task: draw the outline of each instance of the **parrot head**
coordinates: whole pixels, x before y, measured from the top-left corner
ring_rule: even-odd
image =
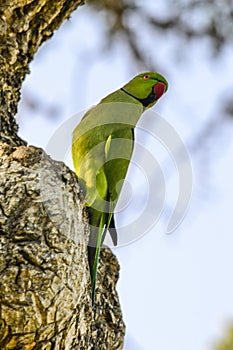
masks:
[[[139,101],[143,104],[145,108],[149,108],[153,106],[163,94],[167,91],[168,87],[168,83],[164,77],[158,73],[154,72],[146,72],[140,74],[135,77],[125,85],[122,89],[124,91]]]

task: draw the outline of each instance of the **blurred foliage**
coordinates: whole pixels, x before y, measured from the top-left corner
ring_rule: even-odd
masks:
[[[225,114],[229,116],[233,117],[233,100],[231,99],[228,100],[230,101],[227,101],[225,108]]]
[[[233,350],[233,328],[230,328],[227,333],[227,335],[226,335],[224,340],[219,343],[215,348],[215,350]]]
[[[104,11],[109,30],[108,33],[108,40],[110,44],[117,40],[117,36],[120,32],[132,51],[135,59],[148,65],[147,58],[140,49],[140,41],[139,41],[141,26],[137,28],[133,25],[135,19],[138,17],[143,20],[144,26],[153,31],[160,34],[173,34],[177,38],[189,40],[191,39],[201,39],[208,38],[212,46],[214,54],[218,55],[226,44],[233,44],[232,36],[233,34],[233,0],[207,0],[203,1],[197,0],[163,0],[163,11],[160,4],[156,13],[156,1],[153,2],[153,13],[150,13],[147,6],[142,1],[124,0],[89,0],[88,4],[95,9]],[[151,3],[148,0],[147,5]]]
[[[217,58],[227,45],[233,46],[233,0],[206,0],[204,1],[196,0],[115,0],[88,0],[85,6],[89,6],[94,11],[101,12],[106,23],[106,31],[101,52],[105,47],[106,51],[121,39],[127,45],[135,62],[141,67],[153,70],[155,63],[151,61],[151,42],[146,42],[143,38],[143,33],[149,31],[152,37],[164,37],[165,41],[168,35],[173,35],[176,40],[187,41],[187,50],[190,40],[208,40],[212,49],[213,57]],[[28,96],[24,93],[23,97],[25,106],[33,111],[40,110],[40,102],[30,96]],[[224,116],[233,117],[233,111],[232,102],[227,102],[223,108]],[[49,106],[46,116],[54,118],[57,111],[53,106]],[[178,43],[175,47],[179,47]]]

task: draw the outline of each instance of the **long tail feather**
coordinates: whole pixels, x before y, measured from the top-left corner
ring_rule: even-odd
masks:
[[[113,216],[113,212],[107,213],[102,213],[98,228],[96,227],[91,227],[91,233],[89,241],[88,251],[88,255],[89,265],[91,277],[91,285],[92,305],[95,305],[96,284],[98,268],[99,257],[100,253],[100,249],[102,245],[106,235],[108,229],[110,230],[110,234],[115,246],[117,243],[117,235],[114,221]]]
[[[92,247],[95,251],[94,255],[93,264],[91,268],[92,271],[91,272],[92,296],[92,302],[93,306],[95,302],[96,282],[98,269],[98,264],[99,260],[100,250],[102,243],[102,237],[103,237],[106,230],[106,225],[102,226],[104,227],[99,227],[98,231],[98,235],[97,240],[96,247]]]

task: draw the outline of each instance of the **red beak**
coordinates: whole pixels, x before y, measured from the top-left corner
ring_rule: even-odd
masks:
[[[156,95],[156,99],[158,99],[165,93],[166,89],[166,85],[163,83],[160,82],[156,84],[153,89],[154,89],[155,95]]]

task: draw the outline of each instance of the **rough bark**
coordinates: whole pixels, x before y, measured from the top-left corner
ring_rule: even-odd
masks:
[[[112,349],[123,349],[124,326],[115,286],[118,278],[119,268],[117,261],[109,249],[103,247],[101,254],[95,311],[92,308],[90,294],[90,280],[87,259],[88,224],[76,176],[62,163],[51,160],[42,150],[28,145],[17,136],[17,126],[14,119],[20,95],[20,89],[25,76],[29,71],[28,66],[41,43],[50,37],[53,33],[78,5],[82,5],[82,0],[6,0],[0,2],[0,96],[1,100],[0,115],[1,119],[0,140],[0,349],[22,349],[26,350],[37,349]]]

